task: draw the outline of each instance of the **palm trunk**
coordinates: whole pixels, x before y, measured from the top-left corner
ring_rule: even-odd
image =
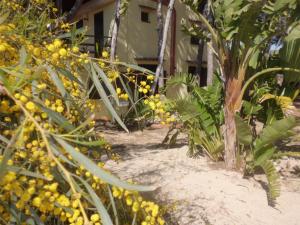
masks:
[[[226,168],[231,169],[235,169],[237,164],[236,158],[237,154],[237,140],[236,136],[237,134],[235,121],[234,114],[235,114],[225,102],[225,130],[224,134],[225,150],[225,162]]]
[[[155,92],[159,78],[160,78],[163,71],[163,63],[164,55],[166,47],[167,39],[168,35],[168,31],[172,14],[173,12],[175,0],[170,0],[166,17],[164,26],[162,42],[162,46],[159,54],[158,61],[158,65],[156,70],[155,79],[152,87],[152,91]]]
[[[121,4],[121,0],[116,0],[115,5],[115,17],[113,27],[113,29],[111,43],[110,61],[114,61],[115,59],[116,54],[117,40],[118,34],[120,23],[120,14]]]
[[[224,139],[225,145],[225,162],[226,168],[231,169],[235,169],[237,165],[237,154],[238,150],[237,131],[235,119],[235,115],[237,108],[237,106],[241,92],[242,86],[241,77],[237,78],[233,76],[228,76],[225,86],[225,94],[226,92],[224,109],[225,123]]]

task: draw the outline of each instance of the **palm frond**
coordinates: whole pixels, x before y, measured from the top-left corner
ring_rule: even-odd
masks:
[[[179,85],[183,84],[187,86],[195,86],[197,83],[196,77],[193,75],[191,74],[179,73],[173,76],[169,79],[168,79],[167,83],[167,87],[176,86],[174,85]]]
[[[270,160],[266,160],[268,161],[264,161],[261,165],[261,169],[262,168],[267,178],[268,182],[268,197],[269,203],[270,205],[274,205],[276,198],[279,197],[280,193],[280,177],[272,161]]]
[[[293,40],[284,42],[283,47],[279,52],[280,64],[283,67],[288,67],[296,69],[300,69],[300,39],[295,39],[297,40]],[[299,82],[300,78],[299,73],[293,72],[286,72],[284,73],[285,77],[285,82]]]

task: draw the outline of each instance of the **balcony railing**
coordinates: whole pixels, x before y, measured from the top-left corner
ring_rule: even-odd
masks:
[[[81,50],[86,51],[87,51],[90,53],[95,55],[96,57],[100,55],[103,50],[106,49],[110,48],[111,42],[111,37],[109,36],[102,36],[104,37],[97,40],[94,35],[85,35],[85,40],[81,45]]]

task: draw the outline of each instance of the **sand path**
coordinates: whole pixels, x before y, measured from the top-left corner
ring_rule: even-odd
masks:
[[[119,163],[108,161],[105,165],[122,178],[126,179],[131,178],[140,183],[152,185],[157,188],[155,192],[150,194],[158,202],[162,205],[170,207],[167,217],[169,225],[199,225],[204,224],[223,225],[300,225],[300,178],[290,178],[282,179],[282,192],[275,209],[267,205],[266,193],[259,182],[253,179],[243,179],[241,173],[223,170],[223,164],[217,164],[209,162],[203,157],[193,159],[186,157],[187,147],[185,144],[185,139],[180,140],[180,144],[174,148],[166,149],[160,145],[167,131],[166,129],[158,129],[134,132],[129,134],[117,132],[106,133],[105,135],[108,140],[114,143],[113,150],[121,155],[123,160]]]

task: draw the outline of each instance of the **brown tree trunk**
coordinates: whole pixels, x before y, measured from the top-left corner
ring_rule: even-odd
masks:
[[[114,20],[112,36],[111,43],[110,61],[114,61],[115,60],[117,44],[117,40],[118,34],[120,23],[120,16],[121,4],[121,0],[116,0],[115,5],[115,16]]]
[[[233,76],[229,76],[227,79],[225,86],[225,94],[226,92],[224,109],[225,123],[224,137],[225,147],[225,164],[227,169],[235,169],[237,166],[237,153],[238,151],[237,132],[235,120],[235,115],[237,108],[237,104],[239,97],[241,93],[241,88],[242,84],[241,79],[238,79]]]
[[[224,134],[225,150],[225,162],[226,168],[231,169],[235,169],[237,164],[236,155],[237,157],[237,140],[236,136],[237,134],[235,120],[234,116],[235,112],[233,112],[227,105],[225,101],[225,130]]]

